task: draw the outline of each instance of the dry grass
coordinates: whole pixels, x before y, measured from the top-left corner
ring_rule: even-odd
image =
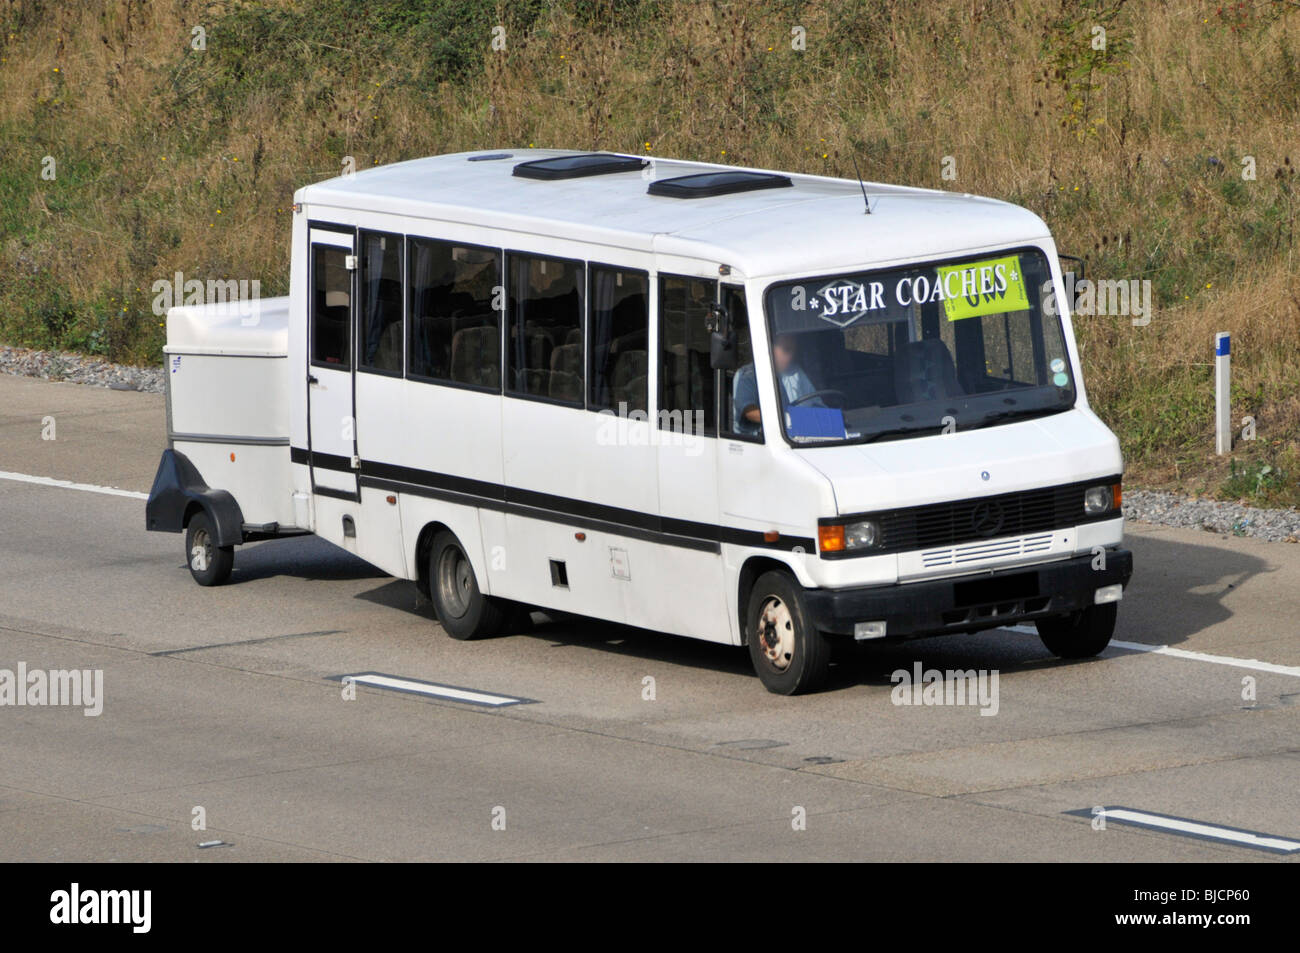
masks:
[[[1213,332],[1234,332],[1235,416],[1256,415],[1259,435],[1238,456],[1280,468],[1287,476],[1263,494],[1272,501],[1300,500],[1300,297],[1295,290],[1296,130],[1300,118],[1300,6],[1277,1],[1225,7],[1179,0],[1052,0],[1046,3],[943,0],[924,5],[879,0],[724,2],[573,0],[553,5],[464,0],[454,18],[429,26],[441,4],[191,0],[101,0],[79,4],[7,0],[0,90],[0,263],[11,277],[0,290],[0,334],[20,344],[68,346],[141,362],[156,361],[161,338],[148,287],[177,270],[199,277],[256,277],[273,294],[287,279],[288,206],[295,186],[339,173],[344,155],[364,166],[466,148],[558,146],[629,151],[852,176],[855,155],[867,178],[994,195],[1025,205],[1046,218],[1063,250],[1088,257],[1090,277],[1150,279],[1157,312],[1146,328],[1119,318],[1078,319],[1092,401],[1120,433],[1136,477],[1214,492],[1222,481],[1211,454],[1210,366]],[[507,23],[507,51],[492,52],[488,26]],[[39,179],[43,155],[59,160],[57,181]],[[190,30],[206,27],[208,50],[189,50]],[[795,24],[806,29],[807,51],[790,49]],[[1108,31],[1105,52],[1089,45],[1096,25]],[[1257,179],[1241,179],[1242,157],[1254,156]],[[940,177],[947,155],[956,163],[956,181]],[[445,33],[450,66],[437,59]]]

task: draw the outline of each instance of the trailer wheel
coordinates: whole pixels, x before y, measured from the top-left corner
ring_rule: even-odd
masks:
[[[214,534],[210,518],[206,512],[200,511],[191,518],[186,529],[186,550],[188,567],[194,580],[202,586],[217,586],[229,581],[233,566],[233,546],[217,546],[214,541]]]
[[[765,687],[775,694],[792,695],[814,691],[821,687],[829,671],[831,647],[825,636],[814,628],[805,609],[801,588],[787,573],[771,571],[760,576],[751,588],[746,613],[746,640],[756,673]]]
[[[482,594],[470,562],[457,538],[449,530],[437,533],[430,549],[429,577],[431,597],[439,621],[450,636],[459,640],[469,640],[491,635],[500,630],[508,617],[509,609],[499,600]]]
[[[1038,620],[1037,627],[1040,638],[1046,648],[1059,658],[1074,659],[1091,657],[1100,653],[1109,643],[1112,637],[1117,617],[1117,603],[1110,603],[1101,605],[1094,605],[1067,615],[1051,617]]]

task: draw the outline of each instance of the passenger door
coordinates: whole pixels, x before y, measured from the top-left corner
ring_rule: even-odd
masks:
[[[660,628],[718,642],[733,641],[727,622],[727,599],[724,591],[720,545],[717,461],[717,382],[710,361],[709,313],[717,298],[718,281],[706,278],[661,274],[658,279],[659,355],[658,417],[657,422],[659,495],[662,530],[679,538],[670,558],[666,556],[658,591],[672,593],[652,610]]]
[[[354,228],[313,225],[309,229],[307,406],[308,410],[308,445],[313,493],[359,501],[354,409],[357,263]]]

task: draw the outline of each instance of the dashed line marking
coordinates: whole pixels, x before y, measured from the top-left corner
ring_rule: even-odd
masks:
[[[1243,668],[1269,673],[1300,677],[1300,666],[1289,666],[1253,659],[1245,659],[1180,649],[1164,645],[1157,645],[1120,640],[1112,640],[1107,648],[1135,652],[1164,655],[1183,659]],[[1036,627],[1028,625],[1003,626],[1004,630],[1025,634],[1037,635]]]
[[[388,690],[437,698],[493,708],[536,703],[536,700],[505,695],[457,686],[435,683],[375,672],[364,672],[331,676],[330,680],[343,682],[349,680],[355,683]]]
[[[52,478],[5,471],[0,471],[0,479],[65,489],[70,489],[142,500],[148,500],[148,494],[136,491],[132,491],[111,487],[80,483]]]
[[[1235,828],[1118,806],[1102,807],[1100,811],[1093,809],[1082,809],[1064,812],[1069,815],[1084,817],[1102,816],[1106,821],[1130,825],[1198,839],[1230,843],[1240,846],[1277,853],[1290,854],[1300,850],[1300,841],[1254,831]]]

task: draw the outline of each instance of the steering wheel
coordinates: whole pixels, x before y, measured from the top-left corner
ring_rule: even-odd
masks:
[[[801,396],[790,402],[790,406],[798,406],[816,398],[834,397],[837,402],[834,406],[838,409],[842,409],[847,401],[846,395],[842,391],[831,389],[820,389]]]

